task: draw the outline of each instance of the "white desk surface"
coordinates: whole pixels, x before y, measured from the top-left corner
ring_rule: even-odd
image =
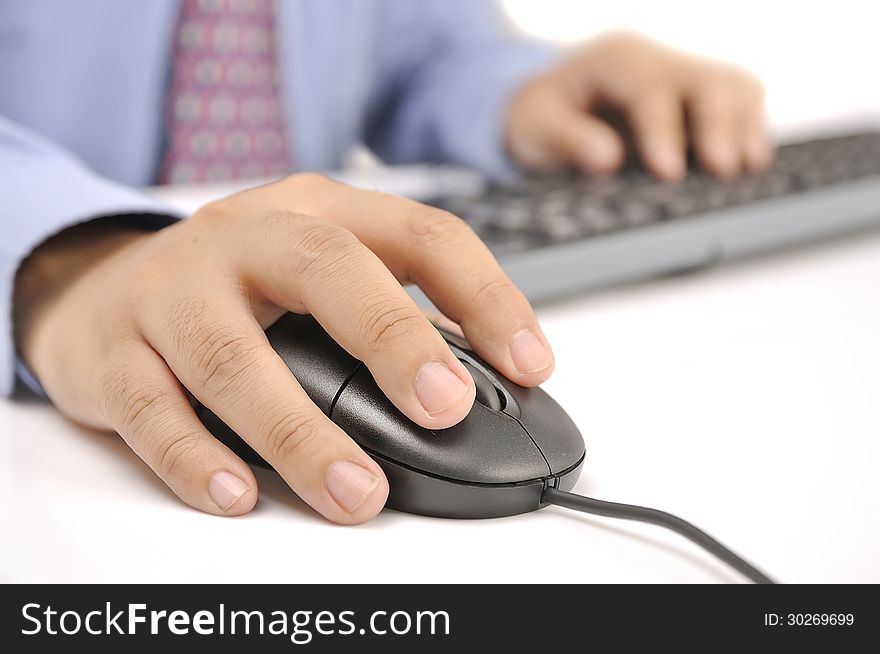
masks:
[[[587,439],[587,463],[575,490],[601,498],[656,506],[690,519],[785,582],[880,582],[880,285],[880,235],[873,234],[678,278],[647,283],[545,306],[539,313],[557,354],[558,370],[545,387],[570,413]],[[0,581],[215,582],[726,582],[741,578],[681,538],[654,527],[591,517],[552,507],[530,515],[485,521],[458,521],[424,518],[386,511],[370,524],[355,528],[333,527],[301,503],[272,473],[257,471],[262,496],[254,513],[236,520],[212,517],[187,508],[115,437],[92,433],[70,424],[41,402],[0,400]],[[194,202],[192,194],[176,192],[170,197],[183,205]]]

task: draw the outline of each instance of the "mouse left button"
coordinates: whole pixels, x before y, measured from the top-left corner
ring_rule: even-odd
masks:
[[[333,402],[342,387],[358,367],[360,363],[331,338],[313,317],[289,313],[283,316],[266,331],[270,343],[312,400],[326,415],[330,414]]]

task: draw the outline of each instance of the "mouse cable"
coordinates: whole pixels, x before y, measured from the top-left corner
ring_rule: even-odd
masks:
[[[656,509],[599,500],[560,490],[556,488],[548,487],[543,490],[542,502],[600,516],[644,522],[664,527],[687,538],[754,582],[760,584],[775,584],[773,580],[710,535],[688,522],[674,515]]]

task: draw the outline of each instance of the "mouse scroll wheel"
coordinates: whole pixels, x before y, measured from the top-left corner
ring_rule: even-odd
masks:
[[[503,409],[504,404],[501,396],[492,381],[483,373],[466,361],[461,361],[474,379],[476,390],[476,401],[485,406],[493,410],[499,411]]]

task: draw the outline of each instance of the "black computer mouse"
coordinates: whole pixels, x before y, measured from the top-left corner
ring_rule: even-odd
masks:
[[[577,481],[586,453],[582,435],[564,410],[541,388],[523,388],[506,379],[470,350],[465,340],[442,331],[451,349],[473,375],[477,391],[474,405],[466,418],[451,428],[430,431],[409,420],[383,395],[366,366],[340,347],[312,317],[287,313],[266,331],[270,342],[317,406],[356,441],[383,469],[391,486],[387,507],[415,514],[452,518],[483,518],[509,516],[542,508],[541,493],[548,486],[568,491]],[[246,460],[269,468],[268,464],[211,411],[199,404],[197,414],[213,434]]]

